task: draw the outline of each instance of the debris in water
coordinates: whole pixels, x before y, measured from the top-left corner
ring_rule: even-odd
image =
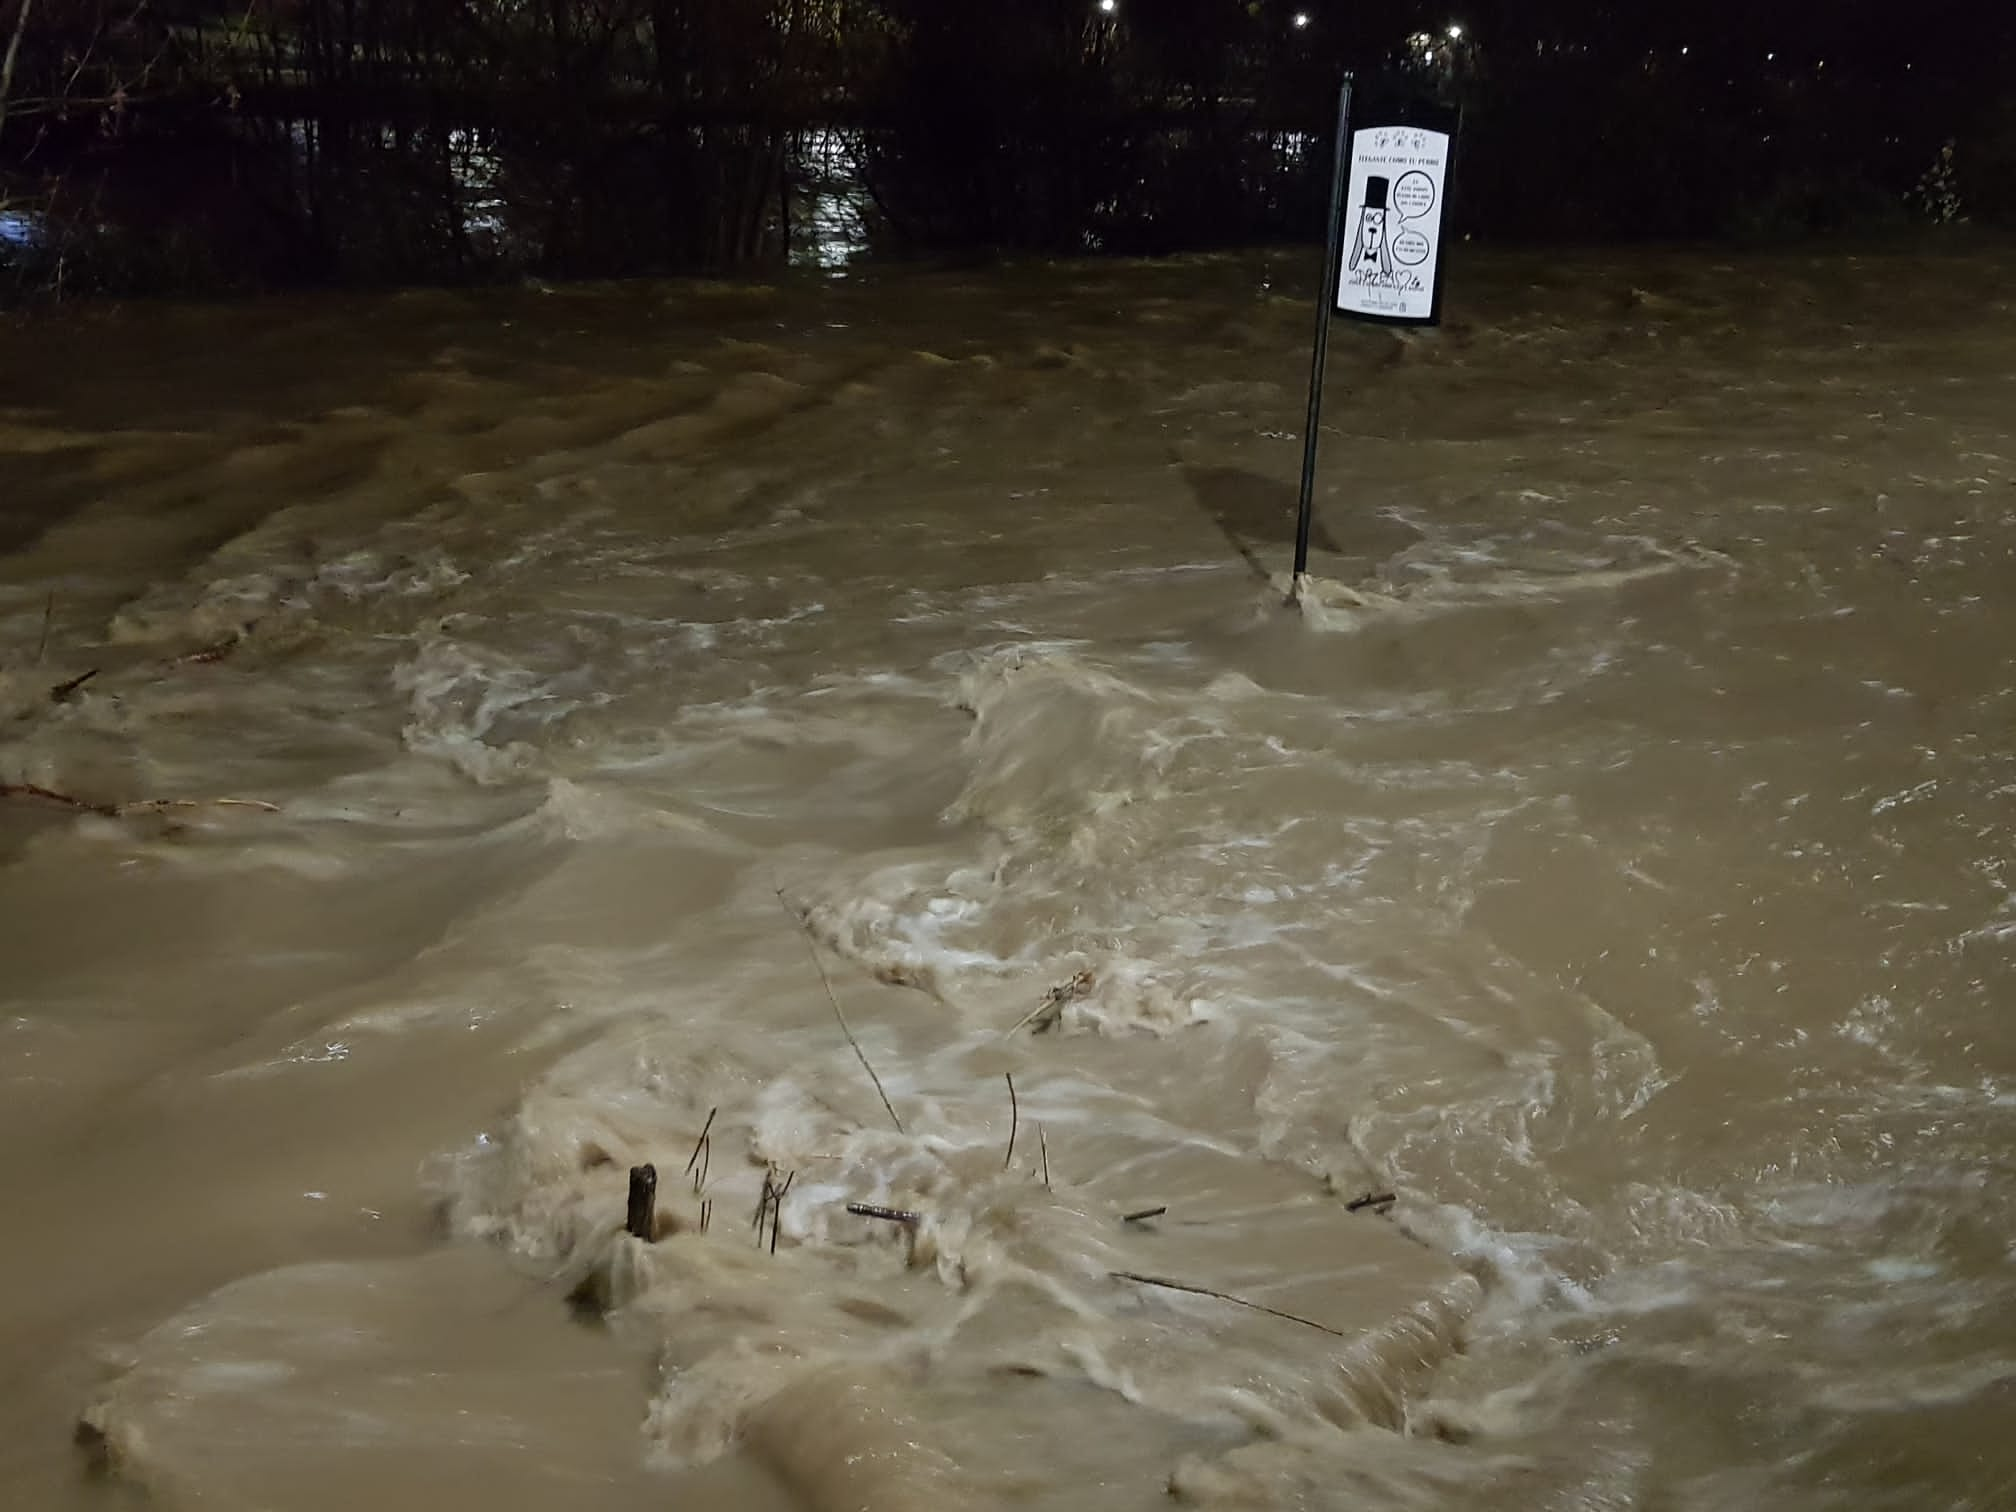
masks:
[[[1009,1169],[1012,1160],[1019,1124],[1019,1105],[1011,1073],[1004,1073],[1011,1102],[1011,1129],[1003,1164],[1003,1171]]]
[[[657,1174],[654,1165],[648,1163],[630,1168],[625,1228],[630,1235],[646,1242],[652,1242],[654,1234]]]
[[[117,812],[123,814],[206,807],[227,807],[248,808],[268,813],[280,813],[281,806],[262,800],[223,797],[203,799],[145,799],[118,805]]]
[[[873,968],[874,977],[885,984],[922,991],[934,997],[938,996],[937,988],[928,967],[912,962],[898,961],[878,965]]]
[[[0,784],[0,798],[34,798],[108,818],[117,818],[134,814],[203,807],[243,807],[270,813],[281,812],[279,806],[262,800],[230,798],[195,799],[146,799],[117,804],[98,803],[34,784],[9,784]]]
[[[849,1202],[846,1207],[849,1214],[906,1225],[915,1225],[921,1223],[923,1215],[910,1211],[893,1209],[869,1204]]]
[[[1038,1126],[1039,1146],[1041,1157],[1042,1180],[1046,1190],[1050,1190],[1051,1184],[1049,1165],[1047,1151],[1047,1137],[1043,1127],[1039,1122]]]
[[[1342,1331],[1316,1321],[1235,1296],[1231,1294],[1170,1279],[1123,1271],[1111,1271],[1110,1276],[1142,1285],[1201,1295],[1293,1322],[1342,1338],[1352,1337]]]
[[[78,676],[53,686],[50,690],[49,699],[56,704],[68,701],[69,697],[98,675],[101,669],[94,667]]]
[[[1096,985],[1096,975],[1089,969],[1080,970],[1067,981],[1049,989],[1040,1005],[1008,1030],[1011,1034],[1028,1025],[1034,1034],[1042,1034],[1056,1027],[1060,1023],[1064,1009],[1069,1003],[1089,995]]]
[[[1353,1213],[1368,1209],[1382,1212],[1397,1202],[1397,1195],[1391,1192],[1375,1194],[1368,1192],[1346,1203],[1346,1210]]]
[[[0,798],[34,798],[105,817],[117,818],[121,811],[119,806],[92,802],[33,784],[0,784]]]
[[[1164,1205],[1122,1215],[1122,1223],[1135,1223],[1144,1222],[1165,1215],[1168,1211],[1168,1207]]]
[[[250,632],[251,625],[247,624],[231,634],[213,643],[190,653],[171,659],[170,665],[177,666],[211,664],[222,660],[238,647]]]

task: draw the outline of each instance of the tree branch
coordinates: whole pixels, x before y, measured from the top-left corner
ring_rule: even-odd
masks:
[[[7,112],[18,55],[34,0],[19,0],[19,7],[4,61],[0,61],[0,133],[4,133]]]

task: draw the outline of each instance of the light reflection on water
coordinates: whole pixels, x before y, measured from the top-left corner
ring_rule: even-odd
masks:
[[[792,205],[792,222],[788,230],[791,266],[839,272],[868,252],[871,201],[858,171],[863,143],[860,132],[823,127],[804,136],[797,165],[802,178]]]
[[[491,134],[475,128],[452,128],[448,134],[450,172],[458,192],[460,221],[464,235],[478,235],[498,241],[508,234],[508,203],[498,189],[503,167]]]
[[[392,251],[393,276],[423,283],[436,276],[506,275],[544,269],[556,258],[554,204],[553,162],[492,126],[361,123],[339,143],[328,122],[298,116],[258,129],[257,137],[279,160],[269,165],[303,240],[329,239],[320,268],[341,267]],[[769,189],[753,249],[758,259],[779,255],[792,268],[841,275],[883,246],[889,233],[866,176],[872,143],[860,128],[829,126],[803,130],[785,148],[787,185]],[[58,245],[84,254],[103,235],[125,243],[119,257],[149,245],[157,231],[208,246],[222,267],[237,254],[256,267],[287,259],[289,250],[255,248],[238,220],[204,224],[177,215],[166,225],[83,225],[0,199],[0,258],[22,264]],[[1087,252],[1125,248],[1141,225],[1156,221],[1170,184],[1183,182],[1197,143],[1178,131],[1149,151],[1137,176],[1096,201],[1078,243]],[[1328,152],[1326,135],[1272,130],[1254,134],[1243,157],[1241,180],[1253,206],[1278,217],[1312,160]],[[602,248],[616,264],[629,255],[653,266],[677,265],[682,251],[654,252],[617,233],[625,249]],[[716,155],[746,150],[696,131],[690,144],[708,179]],[[630,192],[684,194],[633,163]],[[680,208],[703,215],[712,213],[696,201]]]
[[[39,212],[16,209],[0,210],[0,245],[26,250],[40,246],[46,233],[46,218]]]

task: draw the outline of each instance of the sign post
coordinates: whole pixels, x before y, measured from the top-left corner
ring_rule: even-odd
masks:
[[[1311,371],[1290,604],[1298,603],[1306,583],[1322,393],[1332,310],[1368,322],[1398,325],[1433,325],[1440,321],[1443,277],[1443,219],[1456,122],[1455,111],[1420,103],[1371,112],[1378,124],[1352,126],[1352,83],[1348,76],[1341,89],[1325,259]]]
[[[1298,603],[1306,572],[1312,521],[1313,496],[1322,393],[1327,357],[1332,291],[1338,287],[1342,254],[1341,227],[1348,170],[1352,81],[1348,74],[1341,85],[1323,278],[1320,285],[1304,441],[1293,571],[1289,602]]]

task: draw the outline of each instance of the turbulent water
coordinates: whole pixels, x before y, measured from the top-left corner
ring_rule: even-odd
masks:
[[[1474,258],[1455,270],[1443,331],[1337,333],[1309,598],[1283,609],[1310,309],[1303,256],[870,275],[831,285],[630,287],[109,312],[0,335],[0,963],[0,1500],[10,1507],[427,1508],[1328,1508],[1822,1512],[2016,1507],[2016,860],[2016,599],[2016,255],[1980,248],[1940,256]],[[656,1242],[623,1233],[627,1168],[658,1168]]]

